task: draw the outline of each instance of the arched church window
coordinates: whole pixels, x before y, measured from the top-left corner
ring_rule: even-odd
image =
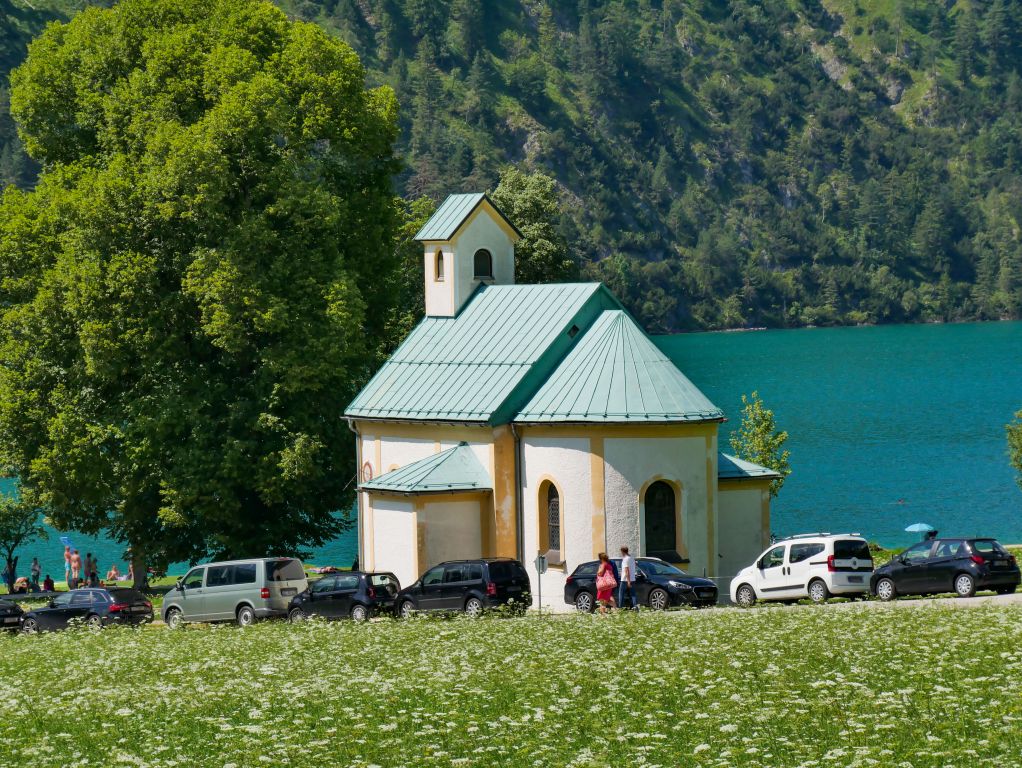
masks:
[[[443,252],[438,250],[436,254],[435,263],[435,277],[436,281],[444,281],[444,256]]]
[[[647,556],[658,557],[671,563],[678,563],[686,561],[678,551],[678,507],[675,489],[666,481],[656,481],[650,485],[646,491],[644,500],[645,520],[645,548]]]
[[[474,256],[474,277],[477,279],[493,279],[493,265],[491,253],[486,249],[478,249]]]
[[[562,522],[560,494],[556,486],[550,481],[545,481],[542,486],[539,500],[540,508],[539,524],[540,542],[539,550],[547,557],[549,565],[562,565],[564,561],[561,549],[561,530]]]

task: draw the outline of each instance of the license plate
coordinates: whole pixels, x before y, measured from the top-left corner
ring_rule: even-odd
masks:
[[[285,588],[281,590],[281,595],[285,597],[294,596],[297,592],[297,588]]]
[[[521,592],[522,588],[518,586],[509,586],[507,589],[508,592]]]
[[[848,582],[850,583],[859,584],[863,583],[863,576],[848,576]]]
[[[17,617],[4,617],[4,624],[16,624],[21,620]]]
[[[1007,561],[1005,560],[996,560],[994,561],[993,562],[994,566],[1001,567],[1007,565]]]
[[[132,609],[132,612],[135,613],[141,614],[148,613],[148,609],[144,607],[137,607]]]

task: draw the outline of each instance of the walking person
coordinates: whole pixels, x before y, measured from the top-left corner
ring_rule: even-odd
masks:
[[[65,581],[69,589],[71,589],[71,547],[67,545],[64,550],[65,572]]]
[[[620,550],[621,554],[621,564],[618,603],[621,608],[630,607],[637,610],[637,598],[634,586],[634,582],[637,576],[636,563],[635,559],[630,555],[628,546],[622,546]]]
[[[39,581],[41,574],[41,566],[38,561],[37,557],[34,557],[30,568],[31,580],[31,591],[36,592],[40,591],[40,586]]]
[[[81,575],[82,562],[80,554],[77,549],[72,551],[70,559],[70,570],[71,576],[68,585],[69,589],[76,589]]]
[[[614,606],[614,589],[617,585],[617,581],[614,575],[614,568],[606,553],[599,553],[600,565],[596,576],[597,601],[599,604],[601,614],[606,614],[608,608]]]

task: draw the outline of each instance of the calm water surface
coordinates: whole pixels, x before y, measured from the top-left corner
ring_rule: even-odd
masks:
[[[1015,485],[1007,458],[1004,425],[1022,405],[1022,322],[1007,323],[785,330],[739,333],[713,333],[658,337],[654,340],[732,420],[721,429],[721,448],[727,450],[727,435],[740,417],[740,396],[755,389],[775,412],[779,427],[789,430],[792,472],[773,507],[773,531],[781,535],[807,531],[855,531],[888,545],[904,545],[916,539],[902,530],[912,522],[927,522],[946,534],[992,534],[1007,543],[1022,542],[1022,491]],[[55,579],[63,579],[62,548],[55,532],[49,542],[35,543],[22,552],[22,572],[35,554]],[[353,532],[316,551],[309,562],[350,566],[356,550]],[[97,554],[104,572],[115,560],[124,568],[121,545],[71,534],[79,549]]]

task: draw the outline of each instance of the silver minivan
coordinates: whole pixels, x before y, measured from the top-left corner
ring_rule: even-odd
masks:
[[[262,618],[286,616],[291,598],[307,589],[308,583],[303,564],[299,559],[277,557],[209,563],[192,568],[163,599],[162,616],[167,625],[174,630],[184,622],[236,621],[240,626],[247,626]]]

